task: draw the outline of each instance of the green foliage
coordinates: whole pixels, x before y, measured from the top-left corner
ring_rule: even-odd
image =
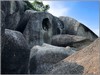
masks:
[[[35,0],[32,4],[35,10],[38,11],[46,11],[50,8],[49,5],[44,5],[43,2],[38,2],[40,1]]]
[[[35,10],[32,4],[28,1],[24,1],[27,5],[26,9],[27,7],[27,9],[31,9]]]
[[[30,8],[36,11],[46,11],[51,7],[48,5],[44,5],[43,2],[40,2],[36,0],[32,3],[31,3],[28,1],[23,1],[29,6],[26,8],[30,9]]]

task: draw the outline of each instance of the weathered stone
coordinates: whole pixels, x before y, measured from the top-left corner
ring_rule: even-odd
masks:
[[[87,27],[81,23],[74,19],[73,18],[61,16],[62,17],[59,17],[62,22],[63,20],[64,26],[63,34],[64,33],[65,34],[76,35],[81,36],[89,38],[87,39],[95,40],[98,36]]]
[[[67,62],[76,62],[78,64],[83,66],[84,67],[84,71],[83,74],[86,75],[90,75],[88,74],[95,75],[93,74],[98,75],[100,74],[100,38],[99,38],[97,39],[93,42],[93,43],[81,50],[72,55],[62,61]]]
[[[6,29],[5,32],[5,37],[3,37],[5,40],[4,47],[1,54],[1,73],[4,74],[24,74],[28,72],[28,64],[30,51],[27,43],[25,39],[21,33],[16,31],[11,31],[13,30]]]
[[[29,69],[31,74],[37,73],[38,74],[81,74],[85,73],[84,74],[90,73],[88,74],[98,74],[100,73],[99,68],[99,53],[100,45],[99,47],[100,42],[100,38],[96,40],[93,44],[89,45],[91,43],[91,39],[93,41],[98,37],[92,31],[81,23],[71,18],[67,17],[62,17],[58,18],[52,15],[47,12],[39,12],[31,10],[27,10],[26,12],[26,8],[29,8],[26,3],[22,0],[18,1],[1,1],[1,31],[0,29],[1,37],[2,37],[0,42],[2,43],[1,49],[1,73],[4,74],[27,74]],[[56,46],[49,45],[47,44],[43,44],[44,42],[47,43],[51,44],[51,40],[54,45],[58,45]],[[71,34],[69,35],[57,35],[59,34]],[[61,47],[56,47],[59,46],[64,46],[67,48]],[[78,49],[82,49],[81,51],[77,52]],[[43,45],[41,46],[34,46],[36,45]],[[30,53],[30,48],[33,47],[31,50],[31,52]],[[18,31],[13,31],[13,30],[17,30]],[[87,47],[85,46],[90,45]],[[24,34],[24,38],[23,36]]]
[[[1,9],[1,31],[2,35],[1,33],[2,36],[4,34],[5,22],[5,15],[3,11]]]
[[[52,70],[47,73],[50,74],[83,74],[87,75],[90,74],[95,75],[93,74],[98,75],[100,72],[99,67],[100,67],[99,63],[99,59],[100,51],[99,53],[100,45],[99,47],[100,43],[100,38],[97,39],[97,40],[92,43],[92,44],[77,52],[72,55],[71,55],[65,59],[54,65]]]
[[[64,47],[68,50],[76,52],[77,50],[78,52],[78,49],[73,47],[68,46]]]
[[[50,74],[83,74],[84,70],[84,67],[80,65],[76,64],[78,63],[73,63],[69,62],[71,63],[62,61],[54,65],[52,70],[47,73]]]
[[[63,21],[62,21],[58,18],[57,17],[53,17],[53,21],[52,19],[54,29],[53,30],[53,34],[55,35],[64,33],[63,32],[64,26]]]
[[[30,48],[34,46],[35,45],[41,45],[44,43],[42,42],[49,43],[50,43],[51,39],[52,36],[58,34],[60,34],[61,31],[60,30],[61,30],[60,25],[61,27],[62,23],[60,23],[60,20],[50,14],[46,12],[38,12],[31,10],[27,10],[24,15],[24,16],[20,22],[18,28],[15,30],[22,32],[28,42],[30,46]],[[59,33],[58,31],[59,30]]]
[[[68,56],[76,52],[70,48],[70,49],[65,48],[61,47],[58,47],[46,44],[41,45],[43,46],[35,46],[31,49],[30,60],[30,73],[33,74],[44,74],[48,72],[50,69],[51,71],[52,66],[58,62],[62,60]]]
[[[79,50],[87,46],[94,41],[90,41],[92,40],[86,38],[86,37],[79,36],[73,35],[63,34],[61,35],[56,35],[52,37],[52,39],[51,44],[56,46],[60,46],[64,47],[68,46],[76,48]]]
[[[7,29],[11,29],[15,30],[17,27],[20,20],[24,13],[25,9],[25,3],[22,1],[1,1],[1,9],[4,13],[6,18],[5,19],[5,28]]]
[[[4,37],[3,39],[5,32],[5,15],[3,11],[1,11],[1,22],[0,35],[1,35],[0,38],[1,38],[0,42],[2,43],[1,46],[1,51],[3,49],[4,45],[5,41],[4,43]]]

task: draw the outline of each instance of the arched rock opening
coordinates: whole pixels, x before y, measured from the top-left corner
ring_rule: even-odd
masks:
[[[45,18],[44,20],[43,18],[42,25],[43,30],[48,31],[51,26],[50,22],[48,18]]]
[[[43,19],[42,23],[42,27],[45,32],[43,34],[43,39],[45,43],[49,43],[51,37],[49,37],[53,34],[51,34],[52,30],[51,28],[51,24],[48,18],[44,18],[46,19]]]

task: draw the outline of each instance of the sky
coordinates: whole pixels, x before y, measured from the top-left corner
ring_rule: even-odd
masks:
[[[68,0],[54,0],[56,1],[52,0],[51,1],[49,0],[44,0],[43,3],[46,4],[50,5],[50,9],[47,11],[52,14],[53,14],[53,15],[58,17],[61,16],[68,16],[73,18],[82,23],[92,30],[92,31],[98,35],[99,35],[99,2],[97,0],[91,1],[84,1],[74,0],[76,1]]]

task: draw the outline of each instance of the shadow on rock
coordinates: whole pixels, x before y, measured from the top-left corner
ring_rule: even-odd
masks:
[[[25,39],[21,33],[19,32],[7,29],[5,29],[5,37],[3,37],[5,41],[2,41],[6,43],[3,43],[4,45],[3,44],[4,48],[2,49],[1,56],[1,73],[4,74],[27,74],[28,72],[28,64],[30,52],[28,45]]]
[[[62,61],[54,65],[53,69],[47,74],[83,74],[84,70],[84,67],[80,65],[76,64],[78,63],[72,62],[66,62]]]
[[[42,46],[35,46],[31,49],[30,58],[30,67],[29,65],[30,73],[33,74],[45,74],[52,70],[52,69],[54,65],[67,57],[72,54],[76,52],[74,51],[70,48],[67,49],[67,48],[60,47],[54,46],[47,44],[44,43]]]

